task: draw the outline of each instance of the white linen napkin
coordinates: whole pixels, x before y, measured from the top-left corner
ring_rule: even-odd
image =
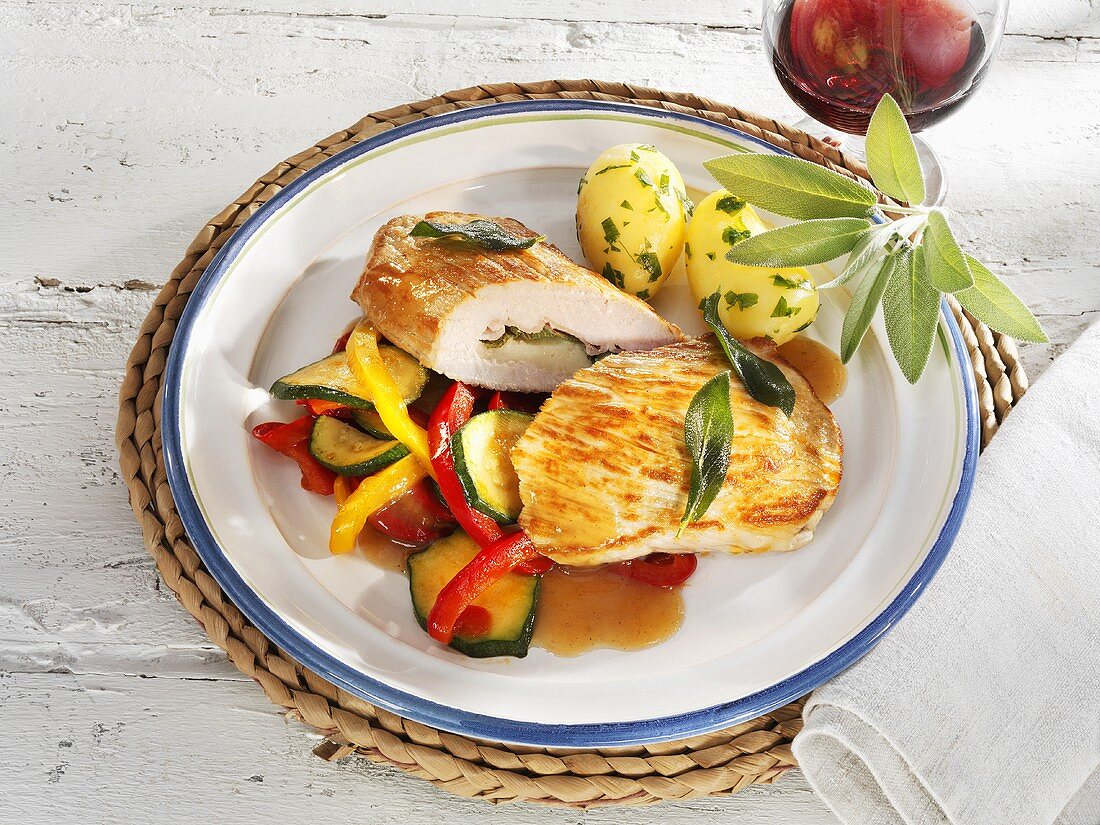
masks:
[[[794,752],[810,784],[844,823],[866,825],[949,823],[953,825],[1098,825],[1100,818],[1100,327],[1098,323],[1050,367],[1007,419],[980,460],[970,506],[953,549],[923,596],[877,647],[847,671],[813,693],[804,711],[805,728],[794,742]]]

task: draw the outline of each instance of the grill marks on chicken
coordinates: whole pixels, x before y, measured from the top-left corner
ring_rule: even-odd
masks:
[[[542,552],[562,564],[592,565],[638,557],[653,552],[691,553],[708,551],[745,552],[789,551],[810,541],[815,525],[834,500],[841,476],[842,437],[831,414],[800,374],[776,356],[771,344],[753,343],[754,352],[777,362],[796,390],[797,400],[792,417],[752,400],[734,375],[730,385],[734,430],[729,470],[724,485],[703,519],[688,526],[678,539],[676,533],[687,499],[692,464],[683,437],[684,415],[694,394],[707,380],[730,367],[716,342],[709,336],[651,350],[609,356],[559,386],[512,451],[524,507],[519,522]]]

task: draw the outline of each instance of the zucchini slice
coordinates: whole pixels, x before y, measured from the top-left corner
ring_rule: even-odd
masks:
[[[524,657],[528,653],[535,620],[535,611],[540,581],[538,576],[517,574],[512,572],[490,588],[473,603],[488,610],[491,620],[489,631],[484,635],[474,638],[455,635],[450,646],[465,655],[477,658],[500,656]],[[479,546],[460,530],[447,537],[437,540],[424,550],[410,556],[407,563],[413,607],[418,621],[426,630],[428,616],[440,591],[480,550]]]
[[[375,438],[386,440],[393,440],[393,436],[388,430],[376,411],[372,409],[356,409],[352,411],[352,418],[355,424],[366,433]]]
[[[514,524],[522,506],[519,493],[519,483],[510,456],[512,448],[534,417],[516,410],[499,409],[484,412],[473,417],[452,436],[451,442],[456,473],[461,482],[468,504],[502,524]]]
[[[346,355],[342,352],[334,354],[278,379],[270,389],[274,398],[286,400],[307,399],[320,399],[342,404],[359,409],[374,410],[368,390],[359,384],[346,362]],[[427,381],[427,370],[408,353],[389,345],[381,345],[379,353],[407,403],[418,398]]]
[[[376,439],[333,417],[322,415],[315,420],[309,446],[310,452],[321,464],[340,475],[347,476],[365,476],[373,474],[409,454],[409,449],[398,441]]]
[[[571,335],[553,330],[549,325],[545,325],[542,329],[536,332],[527,332],[511,326],[506,326],[501,337],[497,339],[481,341],[484,346],[490,349],[496,349],[516,341],[529,343],[537,341],[555,341],[571,343],[583,349],[584,345],[580,340]]]
[[[585,345],[578,338],[544,327],[540,332],[528,333],[506,326],[504,335],[496,340],[480,341],[481,350],[479,354],[483,359],[501,364],[523,363],[554,372],[566,372],[572,374],[591,365],[594,359],[588,355]]]

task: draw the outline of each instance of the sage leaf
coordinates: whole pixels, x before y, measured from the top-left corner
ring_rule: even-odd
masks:
[[[925,196],[925,185],[923,172],[912,136],[902,111],[894,99],[888,94],[883,96],[872,114],[866,135],[866,165],[877,188],[896,200],[903,201],[915,206],[923,203]]]
[[[722,488],[728,470],[733,434],[733,421],[730,398],[730,371],[726,370],[708,380],[693,397],[688,407],[684,424],[684,438],[692,463],[688,500],[676,536],[681,534],[687,525],[700,519],[706,512]]]
[[[886,227],[877,227],[862,235],[850,252],[845,266],[841,273],[829,281],[818,286],[818,291],[837,287],[845,284],[857,276],[867,271],[874,265],[881,262],[887,254],[886,247],[891,237],[889,232],[883,231]]]
[[[973,276],[965,257],[958,244],[943,214],[937,210],[931,210],[928,214],[923,246],[925,245],[929,278],[934,286],[942,292],[956,292],[973,286]]]
[[[773,229],[740,241],[725,255],[730,262],[751,266],[788,268],[817,264],[832,260],[851,251],[855,245],[865,237],[872,224],[865,218],[837,218],[808,220]]]
[[[865,217],[877,203],[875,194],[855,181],[814,163],[793,157],[768,154],[745,153],[715,158],[704,162],[704,166],[721,185],[739,197],[766,210],[800,220],[839,217]]]
[[[760,403],[781,409],[788,417],[792,414],[796,398],[795,391],[781,369],[775,364],[754,354],[729,333],[721,321],[718,308],[721,292],[716,291],[704,299],[701,305],[704,320],[717,337],[733,369],[751,397]]]
[[[1036,343],[1047,343],[1048,339],[1040,324],[1019,298],[985,266],[971,256],[967,256],[967,261],[974,278],[973,287],[955,293],[956,300],[973,316],[994,330],[1018,340]]]
[[[904,242],[906,237],[925,223],[925,217],[921,215],[914,215],[909,217],[875,226],[854,247],[841,274],[832,280],[818,286],[818,290],[829,289],[842,285],[878,266],[888,253],[891,244],[898,244]]]
[[[545,240],[545,236],[524,237],[517,236],[490,220],[479,219],[463,224],[452,225],[434,221],[422,220],[417,223],[408,234],[412,237],[431,238],[459,238],[473,243],[489,251],[497,252],[529,249],[539,242]]]
[[[909,383],[914,384],[923,373],[931,353],[939,315],[940,293],[929,281],[923,245],[914,248],[909,257],[909,266],[900,265],[894,266],[883,296],[883,313],[888,340],[898,365]]]
[[[889,254],[877,268],[870,269],[864,277],[856,291],[843,321],[841,337],[841,358],[843,363],[849,362],[862,340],[882,299],[883,294],[895,267],[900,265],[909,266],[909,247],[905,246],[895,250]]]
[[[690,218],[694,215],[695,206],[693,202],[687,194],[682,190],[678,188],[673,191],[680,202],[686,217]]]

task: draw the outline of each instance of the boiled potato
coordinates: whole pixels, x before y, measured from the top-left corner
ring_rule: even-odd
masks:
[[[814,321],[819,305],[816,287],[810,274],[803,268],[779,268],[744,266],[727,261],[726,254],[732,245],[746,237],[764,232],[768,229],[751,207],[724,189],[707,196],[697,207],[687,232],[685,252],[688,280],[695,300],[700,301],[717,290],[723,294],[718,309],[724,326],[734,337],[744,340],[763,336],[781,345]]]
[[[601,154],[582,177],[578,191],[577,224],[578,239],[590,266],[621,289],[642,299],[648,299],[656,294],[681,255],[690,206],[681,176],[670,160],[652,146],[637,144],[621,144],[610,148]]]

